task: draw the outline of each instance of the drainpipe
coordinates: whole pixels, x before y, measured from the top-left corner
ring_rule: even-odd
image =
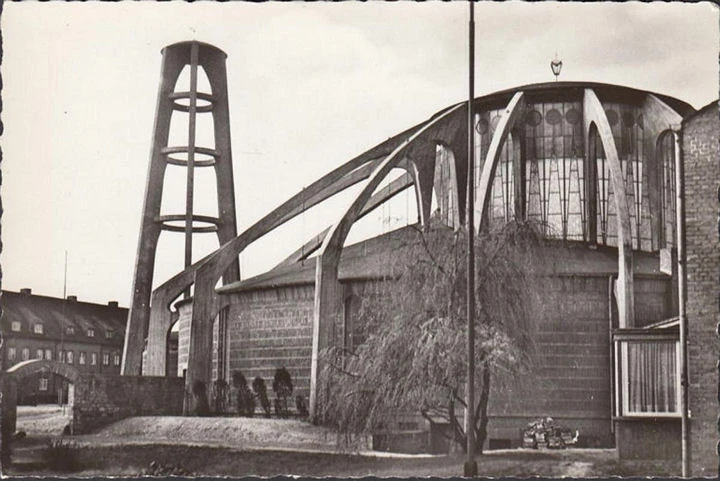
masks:
[[[680,406],[681,410],[681,444],[682,476],[686,478],[691,476],[690,467],[690,461],[691,455],[689,443],[688,374],[687,347],[687,324],[686,305],[687,301],[686,278],[685,228],[684,183],[684,171],[682,158],[682,134],[680,125],[673,125],[675,157],[676,213],[678,292],[678,301],[681,380],[680,386],[681,392]]]

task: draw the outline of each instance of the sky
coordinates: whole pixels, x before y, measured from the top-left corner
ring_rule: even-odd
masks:
[[[33,293],[52,296],[76,295],[80,301],[129,304],[149,158],[163,46],[193,39],[213,44],[227,53],[228,88],[237,217],[239,232],[324,174],[371,147],[467,96],[467,40],[468,8],[465,2],[220,3],[208,2],[127,2],[49,3],[5,2],[0,22],[3,37],[2,188],[2,288],[7,290],[32,289]],[[476,35],[476,96],[526,84],[554,80],[548,64],[556,54],[564,62],[560,80],[614,83],[673,96],[699,108],[718,98],[718,9],[709,3],[626,3],[480,2],[475,7]],[[316,208],[249,247],[241,256],[243,278],[265,271],[335,220],[355,189]],[[414,221],[416,214],[408,193],[366,219],[351,234],[351,241]],[[183,269],[183,234],[161,233],[154,285]],[[162,213],[184,213],[184,173],[166,177]],[[195,213],[214,213],[212,177],[198,177]],[[194,243],[194,260],[217,248],[217,240],[207,233]]]

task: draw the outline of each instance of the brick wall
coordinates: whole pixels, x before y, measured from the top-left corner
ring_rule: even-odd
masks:
[[[310,365],[312,346],[312,324],[314,304],[314,286],[294,286],[248,292],[233,296],[228,318],[229,368],[230,377],[235,370],[241,370],[250,385],[256,376],[262,377],[268,387],[268,395],[272,398],[271,386],[276,367],[284,367],[291,373],[294,389],[294,395],[301,395],[308,399],[310,379]]]
[[[717,475],[718,460],[716,455],[718,403],[718,377],[716,365],[719,356],[717,335],[715,331],[718,320],[718,275],[720,271],[720,255],[716,220],[718,213],[716,190],[720,184],[720,160],[718,152],[718,135],[720,123],[716,104],[711,104],[684,122],[682,147],[685,168],[687,283],[688,347],[689,369],[689,408],[691,412],[691,438],[692,474],[696,476]]]
[[[580,431],[582,445],[607,447],[615,444],[611,429],[611,395],[610,320],[608,292],[609,280],[607,275],[564,275],[546,278],[547,293],[545,318],[536,324],[534,337],[537,351],[534,370],[526,376],[509,379],[500,376],[493,381],[489,410],[488,442],[495,440],[508,440],[514,447],[520,444],[520,431],[529,422],[542,416],[551,416],[559,423]],[[663,276],[642,276],[635,279],[636,311],[644,323],[655,322],[671,316],[666,298],[671,278]],[[366,299],[374,294],[377,288],[373,283],[354,282],[346,287],[346,294]],[[349,311],[352,318],[358,311],[357,306]],[[588,261],[594,255],[593,251],[588,251]],[[353,317],[348,327],[357,322]]]

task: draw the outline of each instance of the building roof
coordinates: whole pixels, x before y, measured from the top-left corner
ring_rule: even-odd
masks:
[[[516,92],[522,91],[531,96],[543,96],[556,94],[564,97],[575,92],[581,97],[583,89],[592,88],[602,101],[605,97],[610,101],[615,101],[631,103],[642,102],[646,94],[653,94],[684,117],[696,111],[687,103],[678,99],[662,94],[619,85],[595,82],[575,81],[560,81],[556,82],[548,82],[525,85],[492,93],[475,99],[474,103],[492,102],[494,99],[501,100],[505,105]]]
[[[697,111],[691,113],[685,116],[682,121],[683,125],[695,118],[704,114],[709,111],[713,109],[720,115],[720,100],[714,100],[703,107]]]
[[[338,278],[342,282],[392,277],[394,261],[402,256],[413,255],[411,249],[421,249],[418,226],[407,226],[344,248],[340,257]],[[617,274],[617,249],[610,247],[590,247],[586,244],[579,242],[548,241],[547,245],[541,248],[541,256],[546,260],[545,264],[549,269],[548,274],[558,275],[595,276],[606,276]],[[273,288],[306,285],[313,285],[315,281],[316,260],[313,256],[303,261],[290,265],[280,266],[262,274],[217,288],[217,293],[226,294]],[[633,270],[635,275],[644,276],[661,276],[659,255],[638,251],[633,251]]]
[[[2,317],[0,324],[4,336],[20,336],[28,338],[48,339],[81,342],[91,342],[97,344],[119,345],[123,343],[128,312],[127,308],[118,307],[115,302],[104,305],[78,301],[70,296],[66,299],[37,295],[25,292],[2,291],[0,302],[2,309]],[[43,334],[35,334],[33,328],[36,323],[43,324]],[[22,328],[19,333],[11,330],[14,321],[20,322]],[[93,329],[95,334],[92,339],[87,336],[88,329]],[[74,327],[74,334],[67,334],[67,327]],[[108,332],[113,333],[111,338],[105,337]]]

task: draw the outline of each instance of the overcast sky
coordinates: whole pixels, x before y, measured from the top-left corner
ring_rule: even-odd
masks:
[[[89,301],[129,303],[152,134],[162,47],[179,41],[195,39],[216,45],[227,53],[231,130],[239,232],[332,168],[467,95],[467,3],[223,3],[201,2],[37,3],[5,3],[2,18],[3,48],[3,108],[2,264],[4,289],[32,288],[35,294],[62,296],[64,252],[68,251],[68,293]],[[582,80],[620,84],[674,96],[699,108],[718,98],[718,10],[709,3],[482,3],[476,5],[476,95],[531,83],[553,81],[549,63],[557,51],[564,63],[560,80]],[[339,199],[323,209],[317,209],[247,251],[240,261],[244,274],[255,274],[267,268],[329,224],[345,200]],[[162,233],[155,285],[182,269],[182,234]],[[380,223],[415,211],[407,197],[401,197],[365,222]],[[176,177],[178,187],[168,186],[163,212],[184,213],[183,177]],[[212,212],[212,199],[200,185],[195,213]],[[213,237],[196,242],[195,259],[217,246]]]

